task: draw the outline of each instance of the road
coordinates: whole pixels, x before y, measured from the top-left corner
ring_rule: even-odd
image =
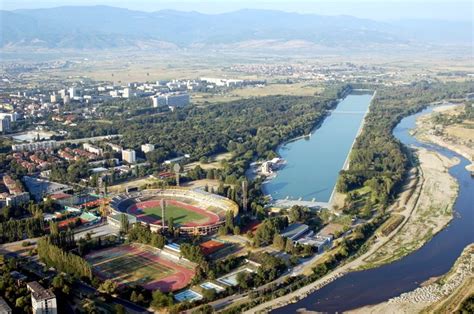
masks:
[[[291,269],[289,269],[278,278],[271,282],[261,286],[251,291],[256,292],[264,290],[272,285],[276,285],[282,282],[287,278],[296,276],[301,274],[305,270],[305,266],[313,264],[314,262],[322,256],[322,254],[318,254],[308,259],[299,265]],[[209,303],[215,310],[219,310],[224,308],[238,301],[248,298],[250,291],[246,291],[248,292],[241,293],[234,295],[229,296]]]
[[[110,296],[110,302],[111,302],[115,304],[119,304],[125,307],[127,311],[127,313],[153,313],[142,307],[136,304],[121,298]],[[96,295],[97,291],[94,287],[90,286],[85,283],[81,281],[78,281],[74,286],[74,290],[78,290],[84,294],[92,294]]]

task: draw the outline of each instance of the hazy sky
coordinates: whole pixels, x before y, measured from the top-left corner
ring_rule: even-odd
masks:
[[[472,21],[474,14],[473,1],[469,0],[353,0],[271,0],[257,0],[253,1],[245,0],[186,0],[182,1],[160,0],[0,0],[0,9],[9,10],[31,8],[43,8],[67,5],[107,5],[145,11],[152,11],[164,9],[172,9],[190,11],[194,10],[205,13],[218,13],[247,8],[272,9],[304,13],[313,13],[327,15],[349,15],[380,20],[389,20],[407,18],[429,18],[455,20]]]

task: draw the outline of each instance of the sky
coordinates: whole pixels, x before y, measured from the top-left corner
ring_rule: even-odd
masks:
[[[468,0],[331,0],[257,0],[253,1],[247,0],[179,0],[175,1],[169,0],[0,0],[0,8],[6,10],[44,8],[68,5],[107,5],[143,11],[153,11],[165,9],[171,9],[185,11],[195,11],[212,14],[232,11],[249,8],[254,9],[270,9],[302,13],[312,13],[324,15],[347,15],[378,20],[420,19],[434,19],[468,21],[472,21],[474,14],[474,1]]]

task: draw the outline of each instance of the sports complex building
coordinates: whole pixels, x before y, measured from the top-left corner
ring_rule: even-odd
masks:
[[[159,231],[163,229],[168,229],[168,223],[171,218],[173,220],[174,228],[179,228],[180,234],[205,235],[216,232],[218,228],[225,223],[225,216],[228,211],[232,212],[234,216],[237,215],[239,209],[237,204],[231,200],[221,196],[200,190],[190,190],[179,188],[170,188],[166,189],[152,189],[115,196],[110,203],[112,214],[108,217],[109,223],[116,225],[120,225],[120,217],[123,213],[127,214],[130,222],[139,222],[150,226],[151,231]]]

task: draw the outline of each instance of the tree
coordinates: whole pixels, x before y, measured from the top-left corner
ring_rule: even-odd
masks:
[[[49,224],[50,230],[50,234],[53,235],[57,235],[59,232],[58,228],[58,224],[55,222],[51,221]]]
[[[159,290],[155,290],[152,294],[152,299],[151,304],[150,304],[153,308],[158,310],[164,308],[162,307],[167,307],[173,305],[173,297],[169,294],[165,294]]]
[[[216,297],[217,293],[215,289],[204,289],[203,294],[203,298],[204,296],[205,300],[210,301],[214,300]]]
[[[224,226],[220,226],[218,229],[218,234],[221,236],[223,236],[227,234],[227,228]]]
[[[285,247],[285,251],[290,254],[293,254],[295,251],[295,247],[292,241],[291,240],[287,240],[286,243]]]
[[[84,299],[81,304],[83,308],[86,312],[86,313],[91,314],[96,314],[97,312],[97,310],[96,305],[94,300],[87,298],[88,299]]]
[[[27,303],[27,298],[24,296],[17,298],[15,303],[15,307],[21,309],[23,309]]]
[[[174,219],[173,217],[169,217],[168,220],[168,231],[170,234],[174,234]]]
[[[234,235],[240,235],[241,231],[240,227],[239,226],[235,226],[233,230]]]
[[[199,246],[187,243],[183,243],[180,247],[181,255],[185,258],[193,262],[197,263],[201,263],[205,261],[205,258]]]
[[[229,210],[229,211],[226,212],[226,218],[225,225],[227,230],[229,231],[233,231],[234,225],[234,221],[233,223],[234,217],[233,212]]]
[[[99,287],[98,290],[103,293],[110,295],[114,294],[117,288],[117,283],[112,280],[108,279],[102,283]]]
[[[273,239],[273,246],[277,249],[281,251],[282,251],[285,249],[286,241],[284,237],[283,237],[279,234],[275,234],[274,238]]]
[[[239,272],[236,279],[239,286],[244,289],[247,289],[253,286],[254,284],[252,276],[253,276],[251,273],[247,272]]]
[[[44,238],[39,239],[37,245],[38,255],[41,261],[47,265],[51,267],[55,267],[58,271],[67,273],[74,276],[78,278],[83,278],[83,277],[91,279],[92,277],[92,272],[90,264],[81,257],[68,252],[63,251],[62,249],[52,244],[47,237],[42,237]]]
[[[199,314],[210,314],[214,313],[214,308],[209,304],[204,304],[194,311],[194,313]]]
[[[129,229],[129,221],[127,215],[125,213],[121,213],[120,218],[120,232],[127,233],[128,233]]]
[[[130,298],[130,302],[131,301],[135,303],[138,303],[139,299],[138,301],[138,295],[136,291],[132,291]]]
[[[115,310],[115,314],[126,314],[126,312],[124,306],[120,304],[116,304],[114,308]]]

